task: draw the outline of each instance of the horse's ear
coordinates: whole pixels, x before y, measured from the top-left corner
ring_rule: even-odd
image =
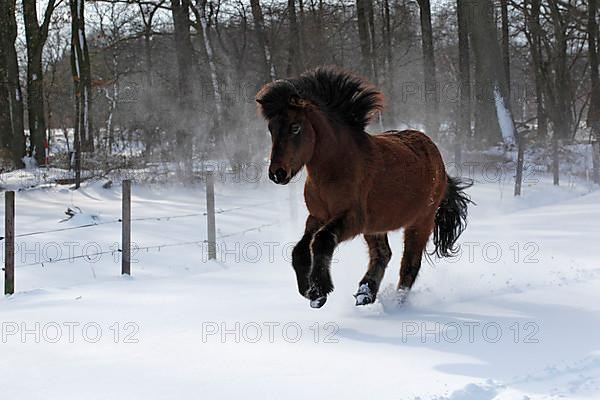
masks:
[[[309,104],[309,102],[303,99],[296,95],[292,95],[289,100],[289,105],[293,107],[302,108],[306,108]]]

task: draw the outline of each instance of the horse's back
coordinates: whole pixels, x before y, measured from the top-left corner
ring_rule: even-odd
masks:
[[[400,169],[405,173],[413,172],[418,173],[429,172],[438,175],[441,171],[445,176],[445,168],[442,157],[436,145],[425,133],[415,130],[391,130],[378,135],[373,136],[378,151],[382,156],[387,168]]]
[[[380,134],[372,136],[380,140],[396,144],[398,145],[402,145],[406,148],[414,152],[418,155],[423,151],[432,151],[439,153],[436,145],[425,133],[417,130],[390,130]]]
[[[372,136],[375,152],[374,165],[377,166],[373,172],[372,186],[368,196],[369,230],[392,230],[409,225],[423,216],[429,217],[436,210],[444,195],[446,184],[446,173],[442,157],[435,143],[425,133],[414,130],[405,130],[403,131],[388,131],[381,134]],[[380,210],[387,210],[384,214]]]

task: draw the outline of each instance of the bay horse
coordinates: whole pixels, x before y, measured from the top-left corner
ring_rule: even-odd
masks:
[[[337,67],[319,67],[296,78],[274,81],[263,86],[256,95],[259,110],[267,121],[272,140],[269,177],[275,184],[286,185],[305,166],[307,174],[303,195],[309,212],[303,236],[291,252],[299,293],[309,299],[312,308],[321,308],[334,288],[329,270],[332,256],[337,245],[362,233],[369,248],[370,263],[356,294],[356,306],[374,303],[386,267],[392,255],[386,233],[404,228],[404,251],[401,263],[398,289],[407,294],[416,280],[429,237],[433,233],[434,253],[440,257],[450,257],[457,252],[456,241],[466,227],[467,207],[471,200],[464,192],[470,185],[447,175],[441,154],[432,140],[423,133],[415,130],[391,131],[376,135],[368,134],[365,129],[373,116],[383,108],[383,95],[367,81]]]

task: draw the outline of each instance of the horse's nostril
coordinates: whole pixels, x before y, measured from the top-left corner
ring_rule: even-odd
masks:
[[[287,173],[284,169],[280,168],[276,170],[274,174],[276,179],[275,182],[283,182],[287,177]]]

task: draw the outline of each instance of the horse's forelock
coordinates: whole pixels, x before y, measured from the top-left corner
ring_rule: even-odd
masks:
[[[264,85],[257,93],[256,98],[260,110],[264,118],[271,119],[275,116],[283,113],[288,109],[290,101],[294,96],[300,98],[300,93],[291,81],[287,80],[277,80]]]

